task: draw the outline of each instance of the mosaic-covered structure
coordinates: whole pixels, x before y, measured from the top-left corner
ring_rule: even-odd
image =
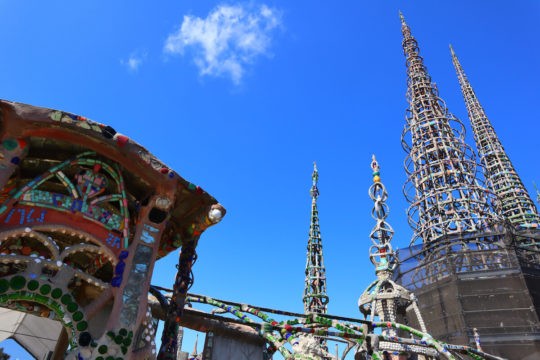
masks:
[[[406,169],[410,179],[406,187],[407,199],[411,202],[409,221],[414,231],[414,237],[410,247],[398,250],[400,264],[394,276],[397,282],[416,294],[428,331],[438,338],[448,342],[473,345],[482,342],[482,349],[493,354],[513,359],[532,359],[540,356],[540,285],[540,260],[536,245],[540,236],[535,225],[535,209],[512,166],[460,68],[458,72],[469,111],[487,184],[483,186],[477,174],[477,164],[471,149],[464,141],[464,127],[447,109],[428,73],[411,30],[401,14],[403,45],[407,69],[407,98],[409,105],[403,143],[407,152]]]
[[[388,197],[386,189],[381,181],[379,165],[374,155],[371,164],[373,172],[373,184],[369,190],[369,195],[375,204],[372,212],[372,216],[377,222],[370,235],[372,243],[369,252],[370,261],[375,266],[376,280],[370,284],[358,300],[359,308],[366,318],[373,321],[377,318],[384,322],[403,322],[406,318],[408,309],[412,310],[420,327],[421,331],[426,332],[426,328],[418,307],[416,298],[414,294],[392,280],[397,263],[397,259],[391,243],[394,232],[390,224],[386,221],[389,211],[386,201]],[[383,331],[383,335],[397,336],[397,330],[392,328]]]
[[[215,199],[199,187],[186,181],[141,146],[110,127],[70,113],[0,100],[0,307],[33,315],[26,320],[35,325],[37,317],[62,326],[48,329],[59,329],[54,349],[40,346],[27,347],[38,358],[64,359],[138,359],[155,358],[155,320],[148,309],[147,296],[155,261],[175,250],[183,249],[173,295],[175,308],[183,309],[183,300],[190,284],[190,268],[198,238],[206,228],[220,221],[226,211]]]
[[[220,221],[226,210],[208,193],[183,179],[141,146],[108,126],[70,113],[0,100],[0,329],[23,345],[33,356],[50,359],[104,360],[189,358],[180,348],[181,326],[206,333],[203,354],[194,349],[191,358],[210,360],[269,360],[276,352],[286,359],[320,360],[341,358],[328,352],[327,340],[346,344],[341,359],[354,352],[354,359],[394,359],[401,354],[422,359],[535,359],[540,357],[540,264],[538,213],[485,114],[453,51],[452,55],[473,128],[486,185],[481,182],[473,150],[466,144],[463,124],[449,112],[427,70],[409,26],[401,14],[403,45],[407,69],[407,115],[402,147],[409,153],[405,162],[408,179],[404,192],[411,204],[407,213],[415,234],[409,247],[394,252],[391,242],[394,230],[388,223],[387,191],[381,181],[379,163],[372,158],[373,183],[368,192],[374,203],[372,214],[376,222],[370,236],[369,258],[375,267],[376,278],[361,295],[358,304],[363,320],[327,314],[326,279],[318,217],[318,169],[312,173],[311,212],[302,314],[186,293],[193,282],[192,272],[198,240],[204,230]],[[174,285],[171,290],[149,285],[155,261],[181,248]],[[160,350],[156,351],[154,339],[158,320],[164,321]],[[193,308],[195,303],[215,307],[211,313]],[[22,328],[31,330],[35,339],[18,337]]]
[[[420,331],[426,333],[427,331],[414,294],[393,281],[392,277],[397,264],[397,258],[391,244],[394,231],[386,219],[389,213],[389,209],[386,203],[388,196],[386,189],[381,180],[380,167],[374,155],[373,155],[371,166],[373,173],[373,183],[368,192],[370,197],[374,203],[374,207],[372,211],[372,217],[377,221],[371,232],[370,237],[372,244],[369,250],[369,257],[371,262],[375,267],[375,272],[377,279],[368,286],[359,299],[358,304],[360,311],[367,320],[394,323],[408,323],[407,316],[407,311],[414,313],[416,323],[420,325]],[[384,352],[393,352],[396,356],[401,352],[411,352],[424,355],[438,356],[437,350],[429,349],[411,344],[379,341],[378,347]],[[403,333],[398,327],[389,327],[382,330],[382,334],[388,338],[397,337]]]

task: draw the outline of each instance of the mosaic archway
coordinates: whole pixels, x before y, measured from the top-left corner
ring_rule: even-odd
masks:
[[[17,274],[13,276],[0,278],[0,303],[3,307],[32,314],[37,316],[49,318],[61,322],[66,329],[70,338],[70,344],[75,345],[80,333],[88,329],[88,323],[84,311],[66,288],[61,286],[57,286],[49,281],[49,279],[41,278],[29,279],[25,276]]]

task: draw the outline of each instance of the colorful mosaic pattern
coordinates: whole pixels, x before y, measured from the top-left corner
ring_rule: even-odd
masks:
[[[50,112],[49,117],[51,120],[75,126],[81,129],[93,131],[101,135],[105,138],[114,140],[119,147],[123,147],[130,143],[134,142],[127,137],[115,131],[116,130],[109,126],[95,122],[87,118],[70,113],[55,110]],[[145,162],[151,166],[154,170],[171,178],[176,177],[174,172],[146,150],[141,149],[138,152],[139,157]]]
[[[10,308],[10,304],[19,303],[19,307],[26,302],[35,303],[42,305],[51,310],[54,314],[55,319],[61,321],[66,328],[71,332],[70,337],[73,343],[80,332],[87,330],[88,324],[84,311],[77,303],[73,297],[65,287],[52,284],[47,278],[42,279],[38,278],[32,279],[28,279],[20,274],[0,279],[0,303],[5,307]]]
[[[83,200],[60,194],[37,190],[32,190],[22,195],[20,203],[28,205],[44,207],[71,212],[81,212],[86,218],[100,222],[108,229],[122,231],[124,224],[124,218],[119,214],[114,213],[97,205],[93,205],[83,201]],[[120,200],[120,196],[110,197],[109,200]]]
[[[101,160],[90,158],[96,154],[92,152],[86,152],[53,167],[43,174],[34,179],[16,191],[10,203],[17,202],[22,205],[27,205],[33,207],[47,208],[70,213],[79,213],[85,218],[99,223],[109,230],[115,230],[122,235],[122,241],[112,235],[103,241],[114,247],[125,249],[129,244],[129,227],[130,223],[127,198],[123,179],[117,165],[112,166]],[[58,179],[70,195],[66,195],[42,190],[38,188],[51,179]],[[107,176],[113,180],[116,193],[99,196],[105,192],[107,184]],[[80,169],[75,178],[75,183],[65,175],[65,171],[72,168]],[[6,224],[19,210],[12,208],[6,218]],[[26,223],[25,216],[32,220],[33,212],[21,216],[20,225]],[[0,208],[0,215],[8,210],[9,202],[5,202]],[[41,214],[35,221],[43,223],[44,210],[35,210]],[[105,205],[115,203],[117,207]]]
[[[318,360],[322,357],[302,353],[297,346],[303,341],[302,337],[307,334],[324,337],[338,337],[351,344],[349,348],[367,346],[373,359],[383,359],[383,349],[379,347],[379,343],[384,343],[390,353],[396,355],[404,351],[452,360],[460,359],[455,354],[473,354],[475,359],[501,359],[468,346],[452,345],[437,340],[427,333],[396,322],[363,322],[359,320],[355,323],[341,321],[323,314],[312,314],[307,316],[292,318],[295,314],[283,311],[266,309],[263,311],[259,308],[249,305],[226,302],[205,296],[189,294],[186,300],[191,303],[199,303],[211,305],[235,317],[247,325],[262,327],[261,335],[268,343],[267,353],[271,354],[277,351],[286,359]],[[389,329],[391,328],[400,330],[411,337],[388,336],[378,333],[377,329]],[[287,320],[277,321],[268,315],[268,311],[288,318]],[[264,321],[260,323],[250,318],[247,314],[255,316]],[[365,340],[369,338],[369,342]]]

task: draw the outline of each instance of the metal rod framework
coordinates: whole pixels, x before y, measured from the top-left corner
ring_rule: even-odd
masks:
[[[326,277],[323,256],[323,252],[322,241],[320,233],[317,203],[319,193],[318,186],[318,170],[315,162],[312,177],[312,186],[310,192],[312,200],[311,213],[311,219],[307,249],[307,254],[305,274],[306,276],[303,300],[305,313],[311,313],[326,314],[329,298],[326,291]]]
[[[374,154],[371,163],[373,183],[370,187],[368,193],[374,204],[372,215],[376,223],[370,234],[372,245],[369,250],[369,257],[374,266],[377,278],[362,294],[358,302],[359,308],[366,318],[373,322],[377,318],[382,322],[396,322],[400,320],[400,314],[406,313],[406,309],[411,308],[422,331],[426,332],[425,325],[414,295],[402,286],[394,282],[392,278],[398,260],[392,247],[391,242],[394,232],[392,228],[386,220],[389,213],[389,208],[387,204],[388,194],[384,185],[381,181],[380,167]],[[383,335],[398,336],[397,330],[392,328],[382,330]]]
[[[305,274],[305,284],[303,300],[304,304],[304,313],[309,314],[313,313],[320,314],[327,314],[327,305],[329,301],[326,290],[326,278],[323,254],[322,240],[320,233],[318,214],[317,201],[319,195],[318,184],[318,170],[315,162],[312,177],[312,186],[310,190],[310,194],[312,199],[310,224]],[[324,351],[328,351],[327,346],[326,339],[319,337],[318,341]]]
[[[186,303],[191,304],[197,303],[210,305],[236,318],[224,317],[190,309],[185,310],[186,318],[181,321],[185,326],[198,330],[208,329],[222,333],[226,333],[237,338],[241,336],[246,342],[257,343],[263,341],[268,344],[267,353],[271,355],[278,351],[286,360],[315,360],[335,358],[328,354],[322,356],[302,353],[298,347],[304,336],[316,336],[349,343],[348,350],[353,346],[365,348],[369,342],[369,352],[373,360],[382,360],[385,349],[395,354],[402,351],[421,355],[429,359],[434,358],[451,360],[464,358],[457,355],[467,353],[472,359],[487,359],[502,360],[501,358],[490,355],[469,346],[453,345],[435,339],[424,330],[419,330],[398,322],[388,321],[371,321],[320,314],[300,314],[295,318],[294,313],[212,298],[204,295],[187,294]],[[152,301],[152,310],[155,317],[164,318],[167,313],[168,301]],[[405,337],[383,335],[389,328],[403,333]],[[173,290],[153,286],[154,289],[171,294]],[[267,313],[285,316],[284,320],[278,321]],[[168,299],[166,295],[153,293],[159,299]],[[373,331],[381,328],[382,334]],[[344,322],[336,319],[347,319]]]
[[[406,59],[407,75],[407,98],[409,105],[406,118],[406,124],[402,138],[403,149],[409,153],[404,164],[409,178],[404,188],[405,195],[411,204],[408,210],[408,220],[415,233],[411,242],[421,241],[425,244],[434,243],[444,236],[482,231],[489,228],[498,219],[493,211],[496,199],[494,195],[480,184],[477,178],[477,164],[473,153],[464,140],[465,132],[463,124],[449,112],[429,74],[419,53],[418,44],[404,18],[400,12],[403,38],[402,45]],[[405,140],[410,137],[410,142]]]
[[[514,227],[527,229],[538,228],[540,221],[537,209],[508,156],[483,108],[480,103],[451,45],[450,46],[452,59],[457,75],[472,127],[480,161],[483,166],[484,175],[488,188],[496,194],[501,204],[501,213]]]

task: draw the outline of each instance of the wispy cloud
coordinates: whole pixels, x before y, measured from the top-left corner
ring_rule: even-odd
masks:
[[[201,75],[220,76],[229,76],[235,84],[240,83],[247,66],[253,63],[256,58],[261,55],[268,55],[273,30],[281,26],[281,12],[265,5],[258,6],[237,4],[235,5],[220,5],[209,13],[206,18],[202,18],[188,15],[184,17],[179,29],[168,36],[164,46],[164,53],[183,55],[186,48],[192,48],[195,63],[199,70]]]
[[[124,66],[130,71],[133,72],[137,72],[145,60],[146,58],[146,53],[142,53],[134,52],[127,59],[123,59],[119,62]]]

